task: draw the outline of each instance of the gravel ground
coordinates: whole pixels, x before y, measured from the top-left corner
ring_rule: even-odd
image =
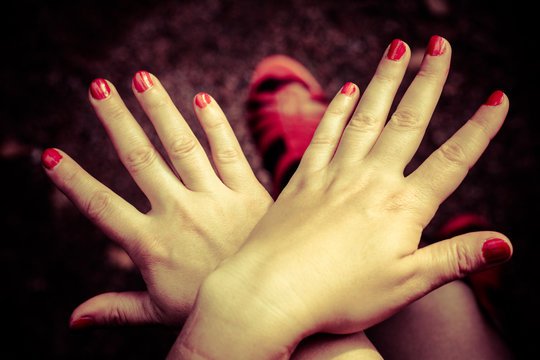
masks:
[[[66,327],[71,311],[82,301],[103,291],[140,289],[145,286],[127,259],[50,184],[39,164],[40,151],[52,145],[70,153],[83,167],[143,211],[149,205],[120,164],[105,133],[87,102],[87,87],[94,77],[105,77],[114,83],[152,139],[157,139],[129,90],[133,73],[144,68],[159,77],[205,146],[204,138],[191,110],[191,98],[199,91],[209,92],[219,101],[230,120],[259,179],[269,188],[269,177],[262,167],[244,121],[244,105],[250,73],[259,60],[272,53],[285,53],[305,63],[331,95],[346,81],[355,81],[362,89],[368,82],[385,47],[395,37],[405,40],[413,50],[413,59],[405,84],[412,78],[431,34],[447,37],[453,46],[453,66],[438,108],[416,158],[410,163],[413,169],[467,119],[493,90],[502,89],[509,95],[512,105],[506,124],[460,188],[441,207],[425,235],[430,236],[449,217],[464,210],[482,214],[514,241],[515,258],[504,267],[502,304],[504,332],[517,357],[524,359],[535,344],[538,320],[536,293],[539,282],[536,254],[540,252],[533,230],[539,198],[538,183],[538,125],[533,114],[536,72],[532,71],[538,34],[533,31],[534,11],[515,2],[473,1],[381,1],[307,0],[259,2],[203,0],[195,1],[97,1],[81,3],[22,1],[3,12],[4,62],[1,72],[2,90],[0,149],[4,189],[1,219],[5,234],[0,250],[0,263],[5,285],[0,297],[8,336],[0,351],[7,358],[103,359],[112,358],[162,358],[176,336],[160,326],[73,332]]]

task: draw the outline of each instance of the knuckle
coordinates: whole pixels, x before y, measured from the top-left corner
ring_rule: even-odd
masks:
[[[492,130],[490,124],[490,118],[485,116],[476,116],[469,120],[469,124],[472,126],[477,128],[482,133],[491,139],[493,137]]]
[[[364,132],[374,130],[378,122],[376,118],[373,114],[363,112],[361,113],[357,113],[352,116],[349,122],[348,127],[354,131]]]
[[[382,207],[387,211],[391,212],[395,212],[402,211],[409,208],[412,201],[411,197],[405,194],[397,193],[386,198]]]
[[[109,311],[107,317],[107,322],[112,325],[116,325],[121,326],[128,325],[129,322],[128,317],[126,313],[123,309],[118,306],[114,306],[109,309]]]
[[[335,138],[325,135],[315,135],[312,139],[310,143],[310,145],[321,146],[331,146],[335,144],[336,142]]]
[[[430,83],[435,84],[439,82],[441,77],[441,70],[436,67],[432,66],[424,66],[426,67],[421,67],[417,75],[418,78],[422,78],[422,81],[426,82],[426,81]]]
[[[152,164],[156,159],[156,153],[154,149],[148,145],[143,146],[139,146],[134,149],[128,153],[125,159],[125,164],[131,172],[137,172],[146,168]]]
[[[239,153],[237,149],[233,148],[225,148],[227,149],[222,149],[216,152],[215,156],[217,161],[220,163],[229,164],[227,163],[232,163],[236,162],[239,158]]]
[[[452,251],[450,257],[451,265],[453,268],[453,274],[458,278],[462,278],[472,272],[474,268],[474,260],[469,254],[468,248],[465,243],[460,242],[456,242],[452,247]]]
[[[107,191],[98,191],[92,195],[88,201],[86,208],[86,213],[88,214],[89,218],[95,221],[99,221],[104,218],[109,208],[110,208],[111,196]]]
[[[75,166],[71,166],[69,167],[64,167],[64,171],[62,173],[60,179],[59,177],[60,182],[59,184],[61,188],[65,190],[69,190],[76,189],[77,187],[77,183],[80,181],[81,173]]]
[[[379,85],[386,86],[386,85],[391,86],[397,81],[399,81],[399,77],[394,73],[386,71],[377,71],[374,76],[374,80],[376,80]]]
[[[107,107],[106,112],[104,115],[104,119],[111,123],[116,122],[118,122],[125,118],[128,114],[127,109],[123,106],[115,102],[110,102]]]
[[[413,109],[409,108],[400,108],[392,115],[388,125],[393,128],[399,130],[415,130],[421,128],[421,117],[417,111]]]
[[[396,179],[384,179],[380,178],[379,181],[387,183],[385,186],[393,190],[382,198],[382,203],[380,206],[387,211],[395,212],[396,211],[406,211],[408,212],[414,209],[415,205],[421,202],[418,192],[406,185],[403,177],[399,177]]]
[[[333,117],[343,117],[345,114],[345,109],[342,107],[344,106],[332,106],[327,108],[325,115]]]
[[[218,130],[226,128],[228,123],[226,119],[222,116],[212,116],[212,117],[203,122],[204,128],[207,130]]]
[[[466,159],[467,159],[465,151],[461,145],[455,141],[449,140],[440,147],[439,152],[440,156],[447,162],[449,162],[458,166],[462,166],[466,164]]]
[[[171,144],[169,148],[169,155],[174,159],[182,159],[187,157],[194,152],[197,146],[197,142],[195,138],[191,136],[183,134],[183,135],[177,137]]]
[[[144,248],[145,252],[149,254],[150,258],[160,263],[169,263],[172,255],[171,249],[162,241],[153,234],[149,234],[148,236],[145,236],[145,241],[148,245]]]
[[[170,107],[170,103],[166,97],[160,96],[154,96],[150,97],[146,97],[146,106],[148,111],[153,112],[160,112],[169,108]]]

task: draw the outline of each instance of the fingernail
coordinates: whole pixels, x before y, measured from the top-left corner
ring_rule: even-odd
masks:
[[[341,92],[341,93],[350,96],[356,91],[356,87],[352,82],[348,82],[342,87]]]
[[[406,47],[402,40],[396,39],[394,39],[391,44],[387,54],[387,58],[394,61],[398,61],[403,55],[406,51]]]
[[[50,170],[51,169],[55,167],[60,161],[62,159],[62,155],[56,150],[51,148],[47,148],[42,154],[41,159],[43,166]]]
[[[107,98],[110,94],[110,89],[107,82],[103,79],[99,78],[92,81],[90,88],[91,90],[92,97],[97,100],[101,100]]]
[[[508,243],[504,240],[496,238],[497,239],[490,239],[485,241],[482,248],[483,257],[488,264],[501,262],[508,259],[511,254],[511,249]]]
[[[90,327],[94,325],[94,321],[92,317],[84,316],[82,317],[72,321],[70,324],[70,328],[74,330],[78,330]]]
[[[201,109],[207,106],[211,101],[211,99],[209,95],[205,93],[200,93],[196,95],[195,100],[196,105]]]
[[[427,48],[427,54],[431,55],[432,56],[438,56],[444,54],[444,53],[446,49],[446,45],[444,39],[441,37],[436,35],[431,37]]]
[[[134,85],[136,89],[139,93],[141,93],[147,90],[153,86],[153,82],[150,75],[147,71],[140,71],[135,74],[134,79]]]
[[[496,91],[490,95],[490,97],[486,100],[485,105],[492,106],[496,106],[501,104],[503,100],[504,96],[504,92],[498,90]]]

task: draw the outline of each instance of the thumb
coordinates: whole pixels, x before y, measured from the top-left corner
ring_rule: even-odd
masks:
[[[470,274],[482,271],[501,264],[505,262],[511,258],[513,251],[510,241],[503,235],[499,233],[486,231],[463,234],[444,241],[438,242],[417,250],[412,256],[417,265],[420,266],[419,275],[423,278],[426,289],[426,293],[451,281],[462,278]]]
[[[70,324],[70,329],[81,329],[95,326],[120,325],[132,325],[152,323],[157,323],[157,317],[148,292],[111,292],[98,295],[86,301],[77,307],[71,315]]]

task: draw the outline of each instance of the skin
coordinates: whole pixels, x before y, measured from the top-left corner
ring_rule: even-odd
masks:
[[[73,328],[96,326],[125,325],[156,323],[180,329],[192,308],[199,287],[205,277],[223,260],[237,251],[257,222],[269,208],[273,200],[254,175],[223,112],[213,97],[205,107],[196,106],[198,99],[194,97],[194,111],[206,134],[211,148],[213,162],[218,173],[214,171],[205,152],[157,78],[150,74],[154,86],[143,92],[133,91],[155,128],[166,149],[173,168],[161,157],[124,104],[113,84],[107,82],[111,92],[105,99],[97,100],[89,93],[89,100],[112,141],[121,160],[135,181],[151,202],[152,209],[144,215],[89,174],[66,153],[56,148],[62,157],[56,166],[43,168],[55,185],[68,196],[84,215],[90,219],[114,241],[124,248],[140,271],[147,286],[147,292],[111,292],[98,295],[86,301],[74,310],[70,322]],[[361,354],[363,359],[380,359],[378,353],[364,334],[351,337],[327,338],[323,337],[311,339],[294,354],[299,359],[332,359],[339,353],[345,360],[353,347],[356,358]]]
[[[426,54],[419,71],[387,123],[386,119],[410,57],[409,48],[399,61],[381,61],[373,80],[360,98],[358,89],[350,95],[339,93],[330,104],[298,169],[275,203],[255,227],[244,246],[233,256],[227,259],[203,282],[195,306],[168,358],[195,359],[280,359],[289,357],[302,339],[316,333],[346,334],[361,331],[387,318],[420,297],[448,282],[496,265],[485,258],[482,249],[487,239],[503,239],[511,250],[509,240],[502,234],[488,231],[465,234],[418,249],[421,234],[434,215],[438,207],[459,185],[501,127],[510,104],[505,94],[498,105],[482,105],[469,120],[416,170],[405,178],[404,169],[417,150],[439,98],[449,70],[451,51],[450,44],[442,38],[437,55]]]
[[[140,271],[147,286],[147,291],[101,294],[81,304],[72,314],[71,325],[78,324],[82,318],[96,325],[156,323],[180,327],[190,311],[200,284],[206,275],[214,269],[220,261],[234,253],[273,201],[255,177],[219,105],[213,100],[204,109],[194,105],[194,110],[211,144],[212,160],[219,174],[214,171],[204,150],[156,77],[152,76],[153,86],[141,94],[133,88],[135,95],[156,129],[172,163],[172,169],[159,154],[128,110],[113,85],[108,83],[112,93],[102,101],[89,96],[90,101],[113,143],[120,158],[137,184],[148,198],[152,209],[144,215],[90,175],[65,153],[59,151],[63,157],[58,165],[46,171],[53,182],[70,198],[83,214],[89,218],[114,241],[124,248]]]
[[[121,159],[152,204],[152,211],[142,214],[87,173],[66,154],[60,151],[63,158],[57,166],[46,171],[56,185],[91,219],[106,233],[126,250],[141,271],[148,288],[146,292],[109,293],[96,296],[79,306],[72,315],[71,324],[75,325],[82,318],[85,326],[94,325],[156,323],[180,327],[189,313],[201,282],[222,260],[235,252],[271,204],[271,199],[253,175],[221,110],[213,98],[206,107],[194,106],[195,112],[208,137],[217,174],[213,170],[209,160],[195,137],[157,79],[150,74],[154,86],[144,92],[134,91],[136,97],[154,125],[166,149],[176,174],[157,153],[136,121],[125,107],[114,86],[108,82],[112,92],[106,99],[97,100],[90,96],[90,100],[113,142]],[[380,355],[362,332],[346,336],[316,335],[301,342],[293,355],[298,359],[345,359],[350,358],[381,359]],[[385,77],[391,74],[392,66],[384,56],[371,85],[372,93],[384,90]],[[329,108],[329,113],[335,124],[325,123],[326,130],[348,121],[347,109],[350,99]],[[357,99],[358,91],[354,92],[352,99]],[[321,145],[326,141],[315,140]]]

